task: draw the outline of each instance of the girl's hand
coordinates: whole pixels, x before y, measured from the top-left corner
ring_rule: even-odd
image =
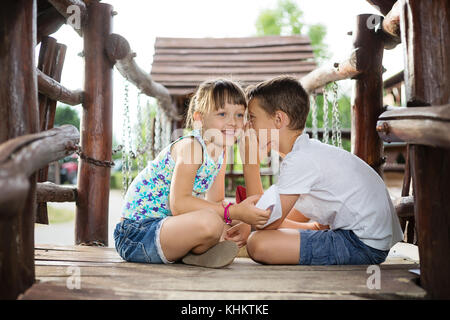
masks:
[[[255,207],[256,202],[258,201],[262,194],[257,195],[253,195],[248,197],[243,201],[238,204],[232,205],[229,210],[230,210],[230,216],[232,219],[236,219],[244,222],[251,225],[264,225],[270,217],[271,211],[269,210],[263,210]]]
[[[235,241],[239,248],[243,247],[246,243],[251,231],[251,226],[245,223],[241,222],[240,222],[226,231],[224,239],[227,240]]]

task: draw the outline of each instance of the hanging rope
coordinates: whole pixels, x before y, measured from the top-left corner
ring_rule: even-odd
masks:
[[[137,116],[138,120],[137,131],[137,159],[138,171],[140,172],[144,167],[144,161],[146,145],[143,145],[143,141],[142,137],[144,133],[145,132],[142,132],[143,127],[142,122],[141,94],[142,93],[138,92],[137,97]]]
[[[311,101],[312,121],[312,136],[314,139],[318,139],[318,125],[317,106],[317,95],[316,93],[312,93],[311,96]]]
[[[154,141],[155,157],[158,153],[159,154],[161,146],[161,113],[160,108],[157,108],[156,114],[155,117],[155,125],[154,132],[155,132],[154,137]]]
[[[336,82],[333,82],[331,88],[332,94],[333,92],[332,111],[332,144],[340,148],[342,148],[341,128],[340,127],[340,115],[338,105],[338,86]]]
[[[123,146],[122,153],[122,177],[123,195],[124,197],[132,180],[131,176],[132,164],[132,156],[133,155],[131,148],[132,144],[131,137],[131,129],[129,113],[129,86],[128,82],[125,82],[124,91],[124,115],[122,135],[122,142]]]
[[[329,140],[329,133],[328,114],[328,95],[327,90],[328,89],[324,88],[323,93],[323,133],[322,142],[328,144]]]

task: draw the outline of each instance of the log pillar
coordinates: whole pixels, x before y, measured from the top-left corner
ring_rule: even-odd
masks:
[[[356,30],[353,34],[353,44],[356,51],[356,69],[362,73],[355,77],[352,100],[352,110],[351,147],[352,152],[367,163],[382,176],[382,162],[383,147],[382,142],[376,130],[376,124],[379,116],[382,112],[383,106],[383,93],[382,62],[384,47],[384,43],[381,32],[377,33],[376,28],[371,25],[374,15],[364,14],[357,16]],[[379,22],[383,18],[379,16]]]
[[[410,155],[415,201],[415,214],[420,260],[420,283],[431,298],[450,299],[450,231],[450,203],[448,199],[450,187],[450,149],[440,148],[418,145],[410,145]],[[405,72],[405,82],[408,107],[434,105],[445,105],[450,103],[450,29],[448,23],[450,19],[450,2],[446,0],[423,1],[417,0],[406,0],[401,10],[401,35],[404,46]]]
[[[41,45],[38,63],[38,69],[47,75],[59,82],[60,81],[67,47],[65,45],[57,43],[56,39],[49,37],[43,37]],[[38,94],[39,108],[39,119],[40,131],[45,131],[53,128],[56,109],[57,101],[52,99],[41,93]],[[48,219],[47,204],[39,201],[37,205],[36,223],[48,224]],[[48,180],[48,165],[38,171],[38,182],[44,182]]]
[[[106,41],[112,30],[112,6],[104,3],[100,3],[93,1],[87,8],[87,20],[83,30],[84,42],[85,76],[83,109],[81,123],[81,146],[84,157],[80,157],[79,161],[78,182],[78,192],[76,218],[75,239],[76,244],[95,245],[108,245],[108,208],[110,184],[110,167],[94,164],[90,159],[102,161],[111,161],[112,151],[112,120],[113,94],[112,90],[113,72],[113,66],[106,54],[105,47]]]
[[[36,69],[34,53],[36,42],[36,0],[7,0],[2,2],[0,14],[0,118],[2,122],[0,126],[0,143],[22,135],[38,132],[38,115]],[[35,278],[34,255],[34,226],[36,207],[36,174],[32,174],[29,179],[30,187],[26,198],[20,199],[20,203],[12,203],[10,207],[2,210],[11,210],[8,212],[0,212],[0,299],[14,299],[33,284]]]

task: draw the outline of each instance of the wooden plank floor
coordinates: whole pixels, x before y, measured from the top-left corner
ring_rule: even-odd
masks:
[[[418,277],[407,270],[418,268],[416,261],[402,257],[391,257],[381,266],[381,289],[368,289],[367,280],[371,274],[367,273],[367,266],[267,266],[258,264],[247,258],[237,258],[233,264],[223,269],[210,269],[179,264],[167,265],[154,265],[124,262],[113,248],[106,248],[75,246],[36,245],[35,255],[36,275],[37,282],[18,299],[186,299],[190,300],[225,299],[243,300],[248,299],[401,299],[424,299],[425,291],[415,283]],[[76,287],[78,274],[80,288]]]

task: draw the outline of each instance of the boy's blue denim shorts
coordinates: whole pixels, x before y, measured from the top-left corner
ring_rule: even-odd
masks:
[[[123,259],[130,262],[136,262],[157,264],[166,263],[173,263],[166,259],[161,248],[160,239],[159,235],[162,224],[167,217],[162,218],[154,217],[150,217],[139,221],[129,219],[125,219],[117,224],[114,233],[115,249]]]
[[[385,261],[389,251],[380,250],[370,247],[363,243],[353,231],[340,229],[334,230],[306,230],[300,229],[300,259],[299,264],[304,265],[368,265],[379,264]]]

